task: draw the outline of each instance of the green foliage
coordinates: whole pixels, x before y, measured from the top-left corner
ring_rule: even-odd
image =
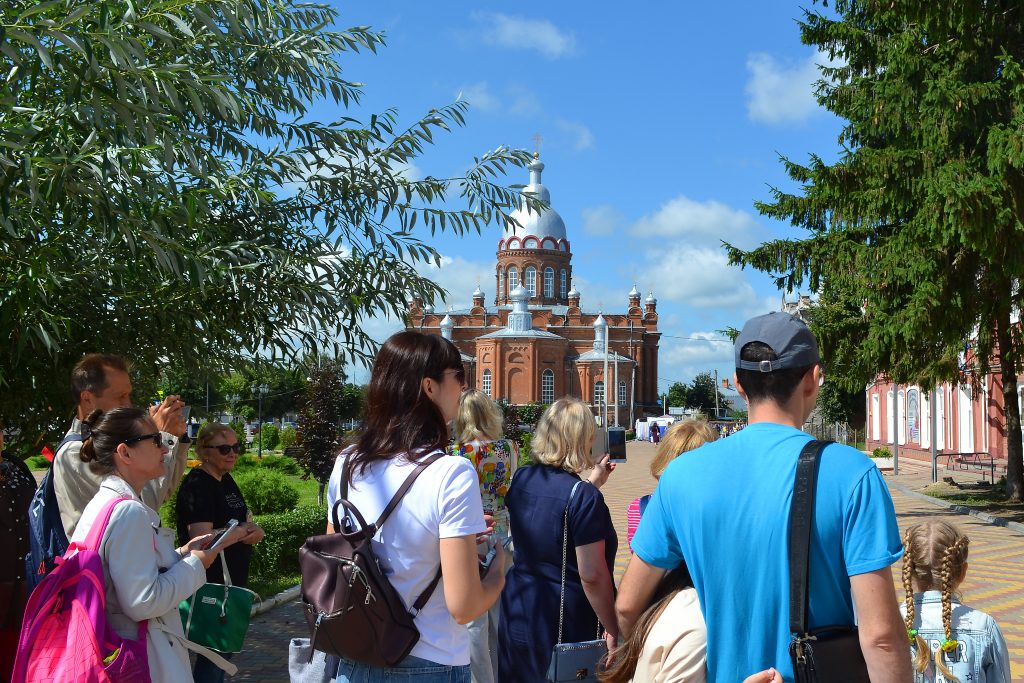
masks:
[[[50,468],[51,464],[49,460],[44,455],[34,455],[36,456],[31,456],[24,459],[25,464],[32,470],[45,470]]]
[[[430,302],[444,292],[424,274],[423,264],[441,262],[438,250],[420,237],[442,231],[459,235],[504,222],[522,200],[518,191],[495,182],[509,167],[529,164],[529,152],[500,147],[475,158],[461,177],[412,179],[404,171],[443,133],[464,125],[468,104],[459,101],[403,122],[393,109],[360,121],[349,115],[362,96],[361,84],[343,77],[342,59],[383,46],[383,35],[363,26],[338,31],[339,11],[327,5],[266,0],[5,0],[0,6],[0,264],[0,327],[11,341],[0,365],[0,422],[34,435],[60,427],[71,406],[66,390],[69,368],[101,339],[104,350],[133,360],[140,394],[148,395],[169,360],[186,368],[235,368],[253,357],[292,358],[303,349],[328,348],[334,356],[367,358],[376,346],[359,321],[384,312],[401,318],[410,292]],[[313,120],[310,108],[323,101],[338,114],[333,121]],[[524,201],[539,211],[543,204],[531,196]]]
[[[536,425],[550,404],[543,404],[532,402],[517,407],[519,420],[524,424]]]
[[[281,455],[268,455],[261,458],[249,455],[238,458],[235,467],[236,472],[249,471],[255,469],[261,469],[278,472],[286,475],[297,476],[302,475],[302,470],[294,459]]]
[[[860,428],[864,427],[866,398],[863,387],[857,390],[851,391],[844,389],[833,381],[827,380],[819,391],[816,407],[819,415],[828,423],[837,423],[846,424]]]
[[[531,465],[536,463],[531,454],[532,433],[522,433],[520,437],[519,446],[519,460],[517,466],[522,466]]]
[[[159,511],[162,526],[171,529],[176,529],[177,525],[176,512],[176,507],[178,492],[180,489],[180,483],[172,495],[161,507]]]
[[[258,437],[261,441],[263,450],[272,450],[278,447],[280,436],[280,429],[274,423],[264,423],[261,427]]]
[[[361,407],[362,392],[351,385],[346,385],[343,364],[332,360],[321,360],[320,365],[312,370],[304,396],[304,404],[299,416],[299,433],[304,451],[298,462],[304,472],[322,485],[328,481],[342,443],[342,422],[355,416]]]
[[[285,512],[294,508],[300,497],[299,491],[279,472],[258,467],[241,472],[234,478],[251,512],[255,515]]]
[[[248,450],[248,436],[247,429],[244,422],[238,421],[233,421],[230,425],[236,435],[239,444],[241,448],[240,455],[245,454]]]
[[[892,458],[892,452],[888,448],[884,447],[875,448],[872,452],[871,458]]]
[[[636,434],[634,430],[630,429],[625,431],[625,438],[627,441],[631,441],[636,439]]]
[[[1024,458],[1016,393],[1024,343],[1021,327],[1013,322],[1014,307],[1019,308],[1024,259],[1019,257],[1024,216],[1024,28],[1013,3],[929,3],[922,0],[888,3],[842,0],[825,13],[808,10],[801,26],[802,40],[836,59],[836,66],[824,67],[817,89],[818,102],[844,121],[835,162],[829,163],[818,153],[804,163],[782,159],[795,191],[773,188],[771,201],[756,204],[762,214],[806,229],[805,236],[768,242],[751,251],[728,247],[730,261],[772,274],[780,287],[792,291],[802,286],[821,294],[812,323],[832,380],[852,392],[881,374],[901,384],[916,383],[926,389],[945,381],[978,384],[991,367],[999,374],[1004,394],[1009,496],[1024,497]]]
[[[519,444],[522,448],[524,433],[519,426],[522,421],[520,416],[518,407],[504,399],[501,399],[496,402],[503,414],[503,429],[504,437]]]
[[[698,374],[686,388],[686,401],[684,406],[697,410],[706,415],[713,416],[717,419],[728,414],[731,404],[721,394],[713,376],[710,372],[703,372]]]
[[[295,428],[291,426],[285,426],[280,430],[279,443],[282,450],[292,447],[296,443],[297,432]]]
[[[298,566],[298,550],[308,537],[325,533],[326,525],[326,512],[322,506],[302,506],[290,511],[278,514],[269,514],[256,516],[255,521],[265,530],[265,538],[254,546],[250,570],[250,582],[254,584],[268,583],[274,576],[284,574],[295,575],[299,573]]]
[[[667,393],[667,406],[662,407],[667,410],[667,407],[686,407],[688,399],[688,388],[687,384],[680,382],[674,382],[670,387]]]

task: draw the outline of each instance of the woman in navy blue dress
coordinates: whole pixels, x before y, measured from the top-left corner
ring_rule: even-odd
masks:
[[[588,406],[577,399],[563,398],[553,404],[541,419],[531,444],[532,456],[539,464],[518,469],[505,498],[514,545],[514,563],[501,598],[502,618],[499,625],[499,679],[504,683],[544,681],[558,632],[564,513],[574,485],[581,480],[578,473],[593,466],[589,480],[583,480],[569,506],[568,550],[562,642],[577,642],[598,638],[598,618],[610,649],[614,647],[618,633],[614,609],[614,586],[612,578],[617,539],[609,511],[599,490],[614,466],[609,465],[607,455],[595,466],[590,455],[595,432],[594,418]]]

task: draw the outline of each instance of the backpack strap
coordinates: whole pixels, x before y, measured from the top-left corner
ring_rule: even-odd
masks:
[[[105,532],[115,507],[123,501],[133,500],[131,498],[123,497],[118,497],[107,502],[97,516],[84,541],[72,543],[69,547],[69,553],[73,548],[76,550],[90,550],[98,552]]]
[[[649,494],[648,495],[642,496],[639,500],[638,507],[639,505],[639,513],[641,517],[644,515],[646,508],[650,501],[653,495]]]

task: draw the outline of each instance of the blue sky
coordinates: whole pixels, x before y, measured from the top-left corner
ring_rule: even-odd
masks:
[[[518,2],[426,3],[401,0],[393,2],[337,2],[341,26],[368,25],[386,32],[388,45],[375,54],[343,57],[347,78],[365,83],[363,105],[351,114],[362,116],[394,106],[403,122],[411,122],[430,109],[462,97],[472,104],[466,128],[440,138],[409,172],[444,177],[461,174],[474,156],[501,145],[533,149],[535,135],[543,136],[540,152],[553,205],[565,221],[573,249],[573,266],[585,310],[623,311],[633,282],[657,297],[663,336],[659,374],[664,391],[671,381],[685,381],[701,370],[732,374],[731,345],[714,341],[716,330],[779,307],[780,294],[765,276],[727,266],[720,239],[750,247],[772,237],[798,235],[792,227],[760,217],[752,203],[769,198],[769,185],[789,187],[777,155],[805,160],[810,152],[833,158],[840,123],[813,101],[814,64],[827,59],[799,41],[797,2],[671,3]],[[480,235],[438,238],[434,244],[445,257],[445,266],[428,272],[452,293],[444,305],[465,306],[479,278],[490,302],[499,227],[493,226]],[[366,327],[381,340],[401,326],[394,320],[369,320]],[[508,183],[526,183],[526,171],[507,177]],[[324,120],[338,112],[317,111]]]

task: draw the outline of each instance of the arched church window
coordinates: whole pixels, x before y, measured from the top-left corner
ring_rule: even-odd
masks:
[[[565,299],[567,295],[567,272],[564,268],[560,272],[560,298]]]
[[[503,298],[507,296],[505,289],[505,273],[500,267],[498,270],[498,298]]]
[[[542,374],[541,393],[541,402],[547,404],[554,403],[554,372],[550,369],[545,369]]]
[[[594,389],[594,405],[597,406],[603,405],[605,400],[605,386],[604,381],[598,380],[600,381],[595,382]]]
[[[535,297],[537,294],[537,273],[536,268],[532,266],[527,266],[524,271],[524,287],[528,290],[530,297]]]
[[[514,266],[510,266],[507,271],[508,287],[508,292],[510,295],[512,291],[518,287],[519,283],[519,276],[518,269]]]
[[[626,388],[626,384],[624,381],[620,381],[618,387],[618,402],[620,406],[625,406],[627,397]]]
[[[544,297],[553,298],[554,294],[554,269],[548,266],[544,271],[544,280],[543,289]]]
[[[492,377],[490,369],[485,369],[482,374],[481,383],[481,391],[489,397],[492,397]]]

